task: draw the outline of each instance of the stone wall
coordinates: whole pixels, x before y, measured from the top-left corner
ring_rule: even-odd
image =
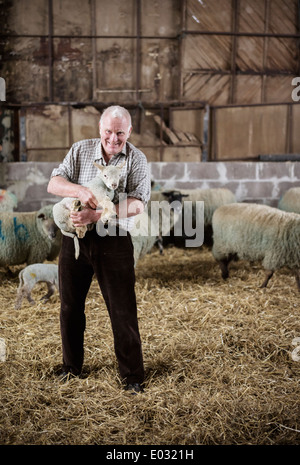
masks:
[[[276,206],[281,195],[289,188],[293,186],[300,186],[300,162],[228,162],[186,163],[180,162],[176,163],[150,162],[149,166],[152,178],[161,188],[203,188],[226,187],[235,193],[238,201],[255,202]],[[0,188],[8,188],[18,197],[18,211],[30,211],[35,210],[48,203],[55,202],[57,198],[47,193],[47,186],[52,170],[59,163],[53,162],[22,162],[18,163],[0,163]]]
[[[264,203],[273,206],[277,206],[278,201],[282,194],[289,188],[296,185],[300,186],[300,162],[209,162],[207,163],[150,163],[152,178],[163,188],[205,188],[226,187],[235,193],[238,201],[242,201]]]

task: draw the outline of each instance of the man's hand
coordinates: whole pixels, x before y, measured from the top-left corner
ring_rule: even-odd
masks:
[[[131,197],[126,198],[128,199],[123,200],[118,204],[116,206],[116,212],[118,217],[121,218],[127,218],[143,213],[144,209],[144,205],[142,201],[138,199]]]
[[[101,209],[97,210],[85,207],[84,209],[78,212],[70,212],[70,217],[75,227],[79,227],[81,226],[90,224],[95,223],[100,219],[101,215]]]
[[[82,186],[78,186],[78,193],[77,197],[78,197],[82,204],[88,208],[96,210],[98,203],[96,198],[92,192],[86,187]]]

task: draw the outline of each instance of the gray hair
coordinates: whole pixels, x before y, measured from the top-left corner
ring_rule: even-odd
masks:
[[[132,125],[131,116],[128,110],[125,108],[121,106],[117,105],[113,105],[106,108],[101,115],[99,123],[101,128],[101,125],[104,117],[109,115],[113,117],[114,118],[121,118],[119,119],[126,118],[129,122],[129,124],[128,131]]]

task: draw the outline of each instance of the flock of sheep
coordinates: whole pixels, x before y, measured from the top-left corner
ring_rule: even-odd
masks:
[[[186,201],[192,202],[194,216],[196,201],[204,202],[204,231],[212,230],[212,254],[220,267],[222,276],[225,280],[229,276],[228,267],[231,260],[261,261],[266,273],[265,280],[260,287],[265,287],[275,271],[283,267],[288,267],[294,272],[298,288],[300,291],[300,187],[295,187],[288,190],[279,201],[278,208],[252,203],[239,203],[232,192],[224,188],[162,191],[153,189],[148,207],[143,214],[136,216],[134,228],[137,233],[132,235],[135,264],[158,243],[162,252],[162,238],[168,235],[175,226],[177,221],[182,220]],[[23,298],[27,298],[30,303],[34,303],[30,293],[37,282],[47,282],[48,292],[42,299],[47,301],[58,287],[57,265],[42,263],[57,259],[60,248],[62,227],[53,216],[53,205],[49,205],[35,212],[15,212],[16,200],[13,194],[2,189],[0,193],[0,267],[26,264],[19,274],[19,285],[15,307],[20,308]],[[154,201],[158,201],[160,206],[159,217],[153,214]],[[164,215],[170,219],[167,223],[163,221]],[[178,208],[179,203],[182,208]]]
[[[11,197],[11,193],[7,191],[0,197],[0,266],[9,271],[10,266],[27,264],[27,267],[20,272],[19,277],[20,283],[16,303],[16,308],[20,307],[24,296],[26,296],[29,302],[33,303],[30,293],[32,289],[37,282],[46,282],[49,289],[48,298],[54,293],[49,291],[52,284],[52,278],[50,275],[50,265],[42,262],[55,260],[58,256],[61,244],[61,233],[54,221],[53,216],[53,205],[48,205],[37,211],[31,212],[15,212],[10,201]]]
[[[204,227],[208,234],[211,227],[212,235],[212,254],[219,265],[223,279],[229,278],[228,266],[231,260],[260,261],[265,271],[265,279],[261,286],[265,288],[275,271],[283,267],[291,269],[295,275],[297,286],[300,292],[300,186],[288,189],[279,201],[277,208],[255,203],[241,203],[237,202],[233,193],[226,188],[183,190],[179,191],[187,198],[183,202],[183,210],[186,200],[193,200],[193,207],[196,201],[204,201]]]

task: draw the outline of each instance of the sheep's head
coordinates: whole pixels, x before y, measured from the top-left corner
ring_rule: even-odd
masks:
[[[95,162],[94,164],[99,170],[99,175],[105,184],[108,188],[114,190],[118,187],[120,179],[121,171],[125,164],[125,160],[124,163],[120,165],[115,165],[117,166],[111,165],[103,166]]]
[[[167,200],[174,210],[174,212],[181,213],[182,210],[183,198],[188,197],[188,195],[183,194],[179,191],[171,190],[172,191],[168,191],[162,192],[163,195]]]
[[[58,231],[58,228],[53,219],[49,217],[43,213],[39,213],[37,217],[39,219],[37,220],[41,222],[41,227],[43,231],[46,235],[51,240],[55,239]]]

